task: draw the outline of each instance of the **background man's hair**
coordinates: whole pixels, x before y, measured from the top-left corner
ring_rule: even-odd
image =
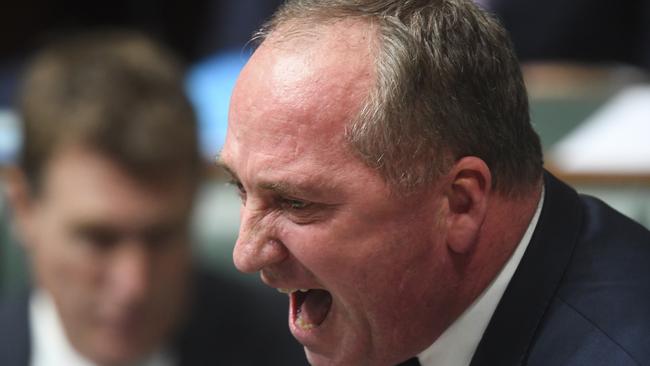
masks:
[[[106,30],[57,40],[37,55],[28,69],[24,78],[20,100],[20,113],[23,123],[23,146],[20,163],[33,187],[37,188],[47,161],[59,149],[68,146],[78,146],[102,153],[126,169],[129,174],[141,180],[155,180],[171,174],[183,174],[194,182],[198,181],[201,163],[198,146],[196,118],[184,91],[181,67],[169,52],[149,38],[129,31]]]
[[[306,31],[313,32],[316,26],[330,24],[344,18],[356,18],[369,24],[377,33],[376,84],[357,116],[351,120],[346,133],[347,139],[366,164],[377,169],[388,182],[406,192],[433,181],[449,169],[455,160],[465,156],[478,156],[486,162],[492,173],[493,187],[504,194],[516,195],[527,191],[540,180],[542,169],[542,154],[539,139],[530,123],[528,99],[517,58],[505,30],[492,18],[469,0],[288,0],[255,37],[262,42],[277,30],[280,38]]]

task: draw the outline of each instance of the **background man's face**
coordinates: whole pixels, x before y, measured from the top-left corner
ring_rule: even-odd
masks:
[[[25,228],[25,238],[37,283],[51,295],[58,308],[66,334],[76,349],[86,356],[100,362],[115,363],[136,359],[160,346],[177,320],[183,303],[190,253],[187,232],[188,216],[191,208],[192,188],[179,179],[170,179],[163,184],[145,184],[131,177],[119,166],[100,154],[89,149],[73,148],[59,151],[47,164],[38,196],[31,198]]]
[[[344,141],[344,127],[356,113],[373,82],[371,33],[364,25],[340,23],[325,30],[313,40],[284,41],[277,45],[266,43],[255,53],[240,77],[234,94],[228,133],[221,158],[240,188],[243,202],[240,233],[234,254],[235,265],[244,272],[261,271],[262,280],[272,287],[287,289],[312,289],[307,292],[292,292],[290,296],[290,330],[305,347],[309,361],[316,365],[391,365],[428,346],[437,332],[445,328],[454,299],[453,264],[443,244],[445,234],[439,221],[442,200],[436,188],[406,198],[393,194],[383,180],[354,155]]]

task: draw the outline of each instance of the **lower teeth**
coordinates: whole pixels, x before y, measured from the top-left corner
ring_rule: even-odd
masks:
[[[332,299],[330,293],[324,290],[316,289],[305,292],[297,292],[292,294],[293,306],[295,306],[295,319],[294,321],[297,328],[304,330],[309,330],[320,326],[326,318],[330,310]]]
[[[306,322],[300,315],[301,314],[298,314],[295,323],[300,329],[305,330],[309,330],[314,328],[315,326],[314,324]]]

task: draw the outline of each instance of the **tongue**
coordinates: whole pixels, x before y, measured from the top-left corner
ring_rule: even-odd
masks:
[[[298,311],[298,317],[306,324],[317,326],[321,324],[325,319],[330,309],[332,301],[330,293],[324,290],[310,290],[305,294],[305,298]]]

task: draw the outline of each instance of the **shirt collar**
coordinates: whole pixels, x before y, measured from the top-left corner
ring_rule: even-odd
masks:
[[[65,334],[54,304],[50,296],[44,290],[35,290],[32,294],[29,301],[29,312],[32,352],[30,366],[37,366],[59,365],[76,366],[95,366],[95,364],[85,358],[75,350],[69,342]],[[144,361],[136,365],[139,366],[172,366],[174,363],[171,356],[165,352],[157,352]]]
[[[434,343],[417,356],[421,366],[445,365],[450,366],[465,366],[469,365],[484,332],[502,296],[523,256],[525,251],[529,244],[539,218],[544,199],[544,191],[543,189],[534,215],[530,222],[526,231],[514,252],[496,277],[490,284],[464,312],[461,316],[452,323]]]

